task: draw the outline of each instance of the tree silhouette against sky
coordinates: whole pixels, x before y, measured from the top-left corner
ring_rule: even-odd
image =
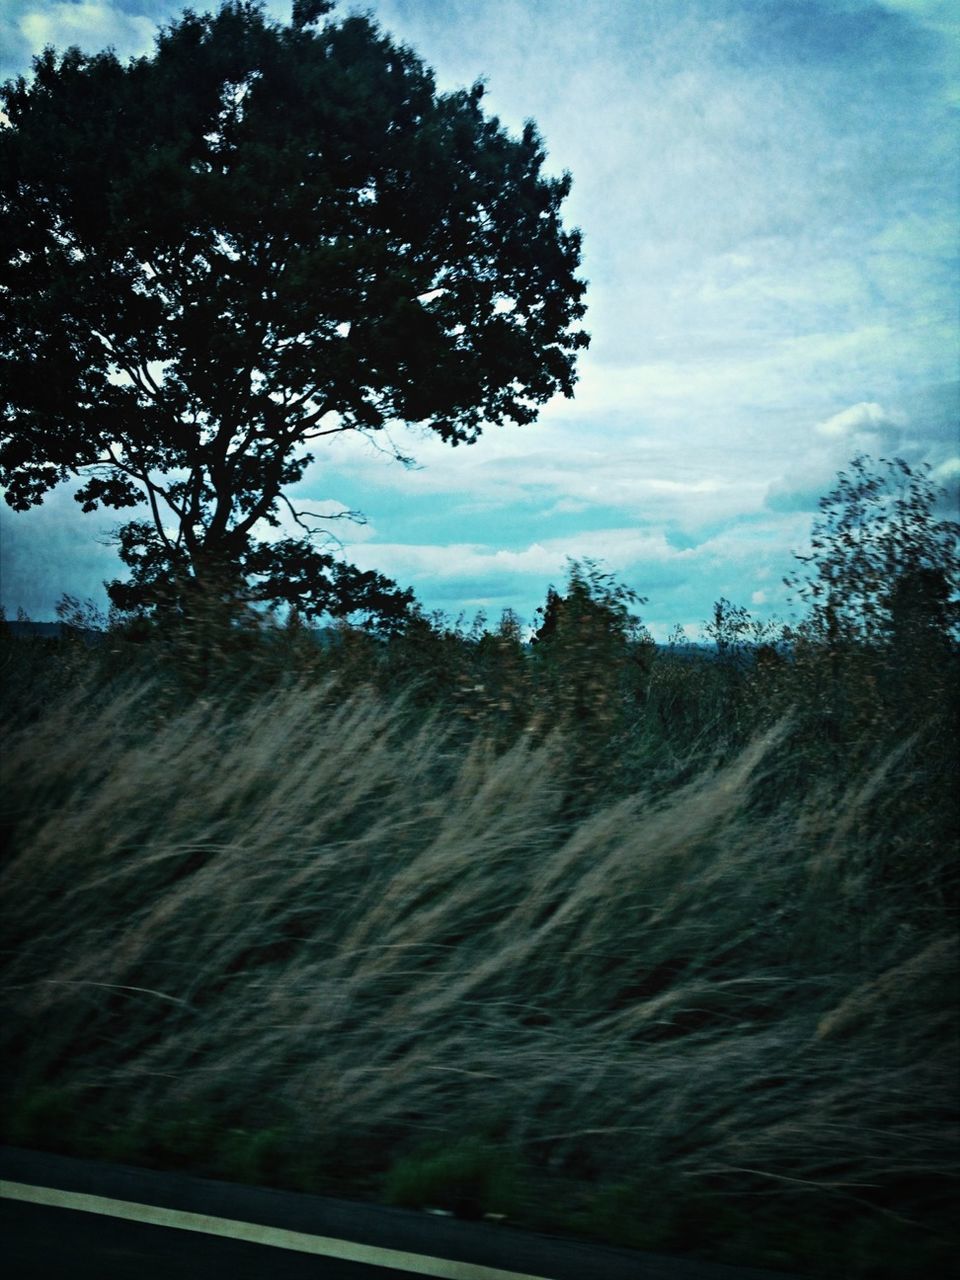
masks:
[[[25,511],[71,475],[84,478],[75,496],[85,510],[146,508],[116,532],[129,580],[107,584],[114,605],[147,613],[198,588],[318,615],[362,611],[381,620],[402,615],[412,598],[379,574],[356,570],[331,553],[321,515],[298,508],[286,491],[301,480],[319,445],[347,432],[389,442],[390,424],[418,423],[452,445],[474,442],[487,424],[530,423],[550,396],[572,394],[577,351],[585,346],[579,232],[564,230],[559,216],[571,179],[542,177],[543,145],[532,122],[515,139],[482,111],[483,86],[438,95],[431,71],[366,17],[328,18],[324,0],[296,4],[290,26],[269,21],[256,4],[228,3],[214,15],[185,15],[159,34],[155,54],[122,65],[112,53],[45,52],[35,62],[33,79],[10,81],[1,92],[9,126],[0,130],[0,198],[5,230],[0,277],[0,475],[10,506]]]

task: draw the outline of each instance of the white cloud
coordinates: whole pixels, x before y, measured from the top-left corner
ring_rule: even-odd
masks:
[[[536,575],[544,580],[562,578],[569,559],[595,559],[643,591],[645,576],[656,585],[673,577],[725,566],[749,567],[754,579],[771,576],[765,558],[777,562],[804,531],[806,522],[787,517],[771,517],[745,530],[728,529],[694,547],[672,546],[662,530],[630,527],[614,527],[563,537],[538,539],[517,550],[505,550],[481,543],[424,544],[373,542],[348,550],[348,556],[362,567],[377,567],[401,579],[444,581],[459,579],[493,578],[504,580],[521,575]]]
[[[437,495],[455,496],[461,509],[485,508],[493,521],[515,501],[535,502],[557,515],[607,508],[633,520],[704,524],[761,509],[767,486],[778,472],[767,452],[777,441],[739,438],[728,424],[726,407],[710,406],[680,425],[649,415],[607,422],[600,416],[551,420],[526,428],[510,427],[489,430],[476,445],[452,450],[437,439],[412,440],[410,447],[423,467],[407,471],[385,455],[373,455],[362,441],[342,438],[309,468],[302,487],[312,493],[329,487],[329,468],[374,493],[383,488],[418,505]],[[375,496],[369,502],[370,513],[376,515]]]
[[[369,543],[361,548],[350,547],[349,556],[363,567],[378,567],[396,577],[427,577],[437,580],[534,574],[545,579],[562,577],[569,557],[598,559],[617,572],[642,564],[659,565],[681,563],[693,556],[692,552],[671,547],[662,533],[628,528],[612,528],[569,537],[537,540],[518,550],[505,550],[478,543],[422,544],[396,543]]]
[[[378,569],[401,581],[429,580],[434,583],[493,576],[500,578],[522,574],[533,574],[548,577],[562,571],[566,552],[534,543],[520,551],[495,550],[484,545],[467,543],[428,544],[377,543],[349,549],[349,558],[362,568]]]
[[[114,47],[119,56],[138,55],[148,52],[152,46],[157,25],[154,18],[125,12],[116,5],[97,0],[81,0],[75,1],[30,6],[20,17],[18,25],[21,33],[35,51],[51,44],[61,50],[75,44],[90,54],[109,46]]]
[[[829,440],[847,439],[866,433],[875,436],[889,436],[894,442],[900,438],[905,420],[902,414],[891,413],[875,402],[860,402],[831,416],[814,427],[815,432]]]
[[[820,497],[833,487],[837,475],[858,453],[877,458],[884,456],[901,456],[910,462],[923,460],[936,445],[934,431],[926,439],[903,411],[886,407],[874,401],[861,401],[816,422],[812,431],[812,437],[801,455],[785,467],[782,473],[767,487],[766,506],[773,510],[814,510]]]
[[[947,485],[960,478],[960,456],[954,456],[947,459],[933,470],[932,477],[938,484]]]

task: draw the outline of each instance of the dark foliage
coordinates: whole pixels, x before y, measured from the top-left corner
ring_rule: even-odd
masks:
[[[115,605],[144,612],[189,599],[191,588],[340,617],[359,611],[393,624],[408,612],[412,598],[381,577],[345,567],[312,541],[325,516],[295,508],[286,491],[300,481],[318,443],[348,431],[384,439],[389,423],[418,423],[452,445],[474,442],[487,424],[529,423],[552,394],[572,395],[577,351],[585,346],[579,234],[563,230],[559,212],[571,179],[542,177],[543,145],[532,123],[515,139],[482,110],[483,85],[440,95],[429,68],[362,15],[320,22],[331,6],[323,0],[298,0],[289,27],[268,20],[257,5],[234,0],[212,15],[185,14],[159,35],[155,55],[122,65],[112,53],[43,52],[31,78],[8,82],[0,95],[10,125],[0,130],[0,204],[5,232],[0,264],[0,474],[10,506],[25,511],[70,475],[84,477],[76,498],[85,510],[149,508],[119,530],[119,548],[132,577],[109,587]],[[270,542],[257,535],[287,515],[303,536]]]

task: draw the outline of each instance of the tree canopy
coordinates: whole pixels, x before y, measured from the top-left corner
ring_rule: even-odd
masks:
[[[117,532],[130,581],[107,584],[113,602],[124,609],[152,609],[171,584],[245,583],[249,598],[294,605],[305,613],[400,612],[412,598],[378,574],[363,574],[335,557],[285,491],[301,480],[319,444],[348,431],[382,439],[392,423],[418,424],[452,445],[474,442],[487,424],[530,423],[550,396],[574,392],[576,352],[586,344],[579,232],[564,230],[559,212],[571,179],[543,177],[544,147],[532,122],[515,138],[482,110],[483,86],[438,94],[431,70],[364,16],[327,19],[328,0],[298,0],[289,26],[270,21],[255,3],[228,2],[214,15],[188,12],[158,35],[154,55],[122,64],[113,53],[43,52],[33,70],[0,90],[7,126],[0,128],[0,200],[4,229],[0,266],[0,478],[11,507],[25,511],[71,475],[84,478],[76,494],[83,510],[146,508]],[[297,536],[282,536],[281,519],[298,524]]]
[[[785,583],[809,612],[803,626],[807,635],[832,646],[901,646],[922,636],[934,641],[956,641],[960,623],[960,523],[938,516],[937,505],[946,495],[937,487],[926,464],[913,467],[902,458],[874,460],[861,454],[839,473],[835,487],[819,501],[819,513],[813,525],[810,552],[795,556],[804,568],[787,577]]]

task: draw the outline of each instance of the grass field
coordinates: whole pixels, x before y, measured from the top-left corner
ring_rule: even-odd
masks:
[[[3,756],[2,978],[5,1141],[249,1180],[479,1214],[646,1247],[779,1266],[817,1276],[871,1277],[944,1274],[957,1243],[950,1233],[957,1157],[957,934],[946,891],[954,851],[909,831],[930,744],[917,737],[873,754],[847,775],[805,774],[793,723],[784,718],[714,766],[573,813],[564,766],[572,751],[564,737],[520,734],[504,749],[391,699],[315,681],[227,704],[201,697],[171,704],[145,679],[98,687],[76,678],[6,732]]]

